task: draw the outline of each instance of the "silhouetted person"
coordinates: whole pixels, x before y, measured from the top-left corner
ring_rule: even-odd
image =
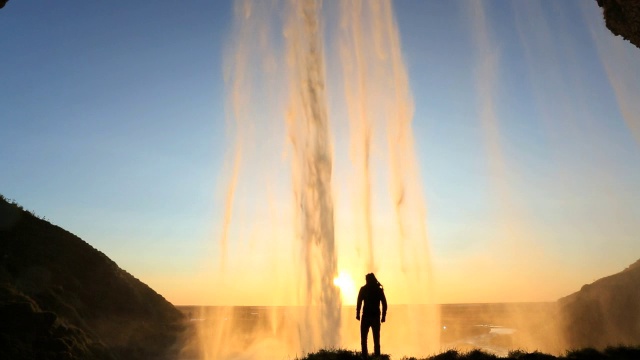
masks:
[[[372,330],[374,346],[374,355],[380,356],[380,332],[381,322],[384,323],[386,319],[387,303],[383,288],[377,280],[373,272],[366,275],[366,284],[360,288],[357,300],[357,312],[356,319],[361,321],[360,328],[362,352],[363,358],[368,356],[367,340],[370,327]],[[364,305],[361,320],[360,312],[363,301]],[[380,303],[382,303],[382,317],[380,317]]]

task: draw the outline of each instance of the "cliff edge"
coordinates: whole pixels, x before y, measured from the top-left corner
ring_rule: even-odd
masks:
[[[607,28],[615,35],[618,35],[629,41],[640,49],[640,0],[596,0],[598,5],[603,9],[603,14]]]
[[[0,359],[174,359],[180,347],[179,341],[184,325],[184,317],[174,306],[149,287],[122,269],[105,255],[71,233],[42,219],[0,196]]]
[[[640,344],[640,259],[623,271],[583,286],[581,290],[558,300],[560,307],[562,329],[568,348],[577,348],[592,347],[600,349],[614,345],[629,345],[636,346]]]

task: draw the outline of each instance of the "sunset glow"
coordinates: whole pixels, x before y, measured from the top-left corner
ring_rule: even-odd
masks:
[[[334,227],[335,268],[329,267],[324,285],[346,272],[358,289],[368,271],[376,273],[393,303],[449,303],[554,301],[637,260],[640,249],[640,166],[638,106],[640,95],[640,50],[607,29],[596,1],[555,2],[427,1],[406,2],[324,1],[319,12],[327,114],[325,154],[331,157],[330,187],[323,194],[331,195]],[[4,155],[0,192],[83,239],[177,305],[299,305],[305,301],[301,275],[316,270],[304,266],[300,212],[303,185],[302,160],[292,133],[305,128],[287,121],[307,112],[291,97],[305,93],[292,88],[294,55],[285,45],[297,32],[285,27],[287,1],[246,1],[182,2],[178,12],[171,1],[130,3],[125,11],[114,11],[107,5],[12,1],[2,9],[0,27],[8,35],[0,43],[5,59],[1,92],[0,151]],[[339,279],[342,304],[352,304],[354,296]]]
[[[365,289],[377,299],[380,285],[391,307],[382,335],[402,355],[435,354],[456,329],[458,317],[489,324],[473,310],[477,304],[554,303],[600,278],[620,271],[640,258],[640,49],[606,29],[600,1],[524,1],[262,0],[89,2],[76,0],[70,2],[10,1],[0,11],[2,80],[0,84],[0,193],[83,240],[173,304],[194,312],[199,360],[257,358],[268,352],[274,358],[290,358],[323,347],[360,346],[359,324],[351,311],[366,275],[373,272],[379,283]],[[26,267],[20,283],[56,280],[38,267]]]
[[[334,285],[339,287],[343,306],[344,305],[352,305],[356,303],[357,296],[357,292],[355,284],[351,276],[345,271],[340,271],[337,277],[333,281]]]

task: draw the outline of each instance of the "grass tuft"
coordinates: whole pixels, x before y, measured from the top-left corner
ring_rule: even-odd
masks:
[[[602,360],[607,359],[606,355],[593,348],[585,348],[583,349],[570,350],[566,354],[566,359],[571,360]]]
[[[327,349],[322,349],[317,352],[308,354],[304,357],[300,359],[296,358],[298,360],[363,360],[359,352],[343,349],[333,349],[325,350]],[[387,354],[385,359],[389,360],[389,356]]]
[[[458,360],[460,357],[460,353],[456,350],[450,349],[445,352],[441,353],[430,358],[430,359],[435,360]]]
[[[542,353],[538,351],[528,352],[519,349],[510,351],[506,358],[501,358],[494,355],[478,349],[463,353],[453,349],[442,353],[425,358],[407,357],[402,357],[402,360],[495,360],[499,359],[510,360],[640,360],[640,346],[633,347],[625,346],[619,346],[615,347],[608,347],[603,352],[592,348],[578,349],[568,351],[565,356],[557,357],[553,355]],[[336,349],[334,350],[321,350],[317,352],[308,354],[300,360],[361,360],[362,358],[359,352],[342,349]],[[382,355],[378,357],[371,356],[367,359],[376,360],[390,360],[390,355]]]

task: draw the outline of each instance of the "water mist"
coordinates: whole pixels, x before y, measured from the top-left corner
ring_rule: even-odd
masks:
[[[426,212],[412,136],[413,103],[391,2],[348,1],[336,3],[300,1],[269,2],[243,0],[235,1],[235,30],[227,50],[228,126],[233,140],[226,171],[228,177],[217,284],[222,295],[234,290],[245,295],[231,304],[294,305],[290,307],[236,308],[203,309],[197,329],[200,358],[232,359],[294,356],[321,348],[342,347],[359,349],[359,331],[353,308],[343,306],[342,301],[353,303],[334,283],[339,271],[348,270],[353,278],[364,280],[365,273],[375,271],[383,283],[392,304],[421,304],[391,313],[382,331],[383,352],[397,355],[434,353],[439,345],[438,315],[433,302],[429,253],[426,231]],[[335,139],[348,132],[347,144]],[[244,328],[249,318],[251,329]],[[325,29],[327,23],[338,25]]]
[[[334,218],[331,188],[332,159],[325,89],[324,56],[319,17],[320,3],[313,1],[290,1],[285,34],[287,46],[287,61],[291,75],[290,88],[290,102],[287,114],[288,133],[292,149],[292,168],[297,232],[296,236],[300,242],[304,271],[302,302],[303,306],[320,307],[309,311],[304,316],[302,338],[303,348],[307,349],[319,346],[335,347],[339,344],[340,300],[338,289],[332,283],[337,274],[337,262],[334,243]]]

